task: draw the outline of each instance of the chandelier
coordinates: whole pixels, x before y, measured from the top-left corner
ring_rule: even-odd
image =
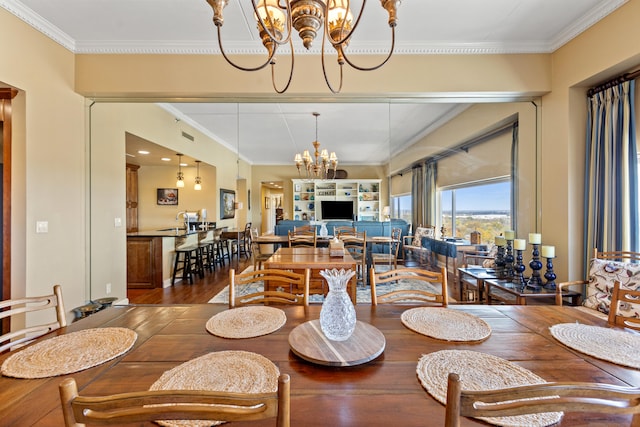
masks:
[[[343,75],[342,67],[345,62],[355,69],[362,71],[370,71],[378,69],[388,61],[393,53],[395,44],[395,29],[397,22],[397,9],[402,0],[380,0],[381,5],[388,13],[388,24],[391,29],[391,47],[387,56],[382,62],[371,67],[364,67],[354,64],[347,56],[345,52],[351,37],[359,22],[367,0],[362,0],[362,6],[355,21],[350,8],[350,0],[257,0],[251,0],[260,37],[267,52],[267,58],[265,62],[255,67],[244,67],[234,63],[226,54],[222,44],[221,31],[224,21],[223,10],[230,0],[207,0],[214,12],[213,21],[216,26],[220,51],[227,62],[236,68],[245,71],[258,71],[271,64],[272,72],[272,86],[277,93],[284,93],[291,83],[294,67],[294,52],[292,36],[292,27],[297,31],[306,49],[310,49],[319,31],[322,35],[321,62],[326,84],[333,93],[339,93],[342,87]],[[278,89],[275,80],[276,53],[278,46],[288,44],[291,51],[291,66],[287,83],[283,89]],[[325,44],[326,40],[337,50],[337,61],[340,71],[339,85],[336,90],[328,80],[325,63]]]
[[[315,150],[313,158],[310,154],[308,150],[304,150],[303,154],[297,153],[293,159],[300,175],[303,165],[308,178],[313,178],[311,177],[327,179],[330,167],[333,171],[334,178],[338,162],[335,152],[328,153],[327,149],[319,150],[320,146],[320,142],[318,140],[318,117],[320,113],[315,112],[311,114],[315,115],[315,127],[316,137],[312,144],[313,144]]]

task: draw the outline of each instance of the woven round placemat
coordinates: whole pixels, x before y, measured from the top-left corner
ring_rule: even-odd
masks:
[[[465,350],[443,350],[421,356],[417,366],[417,375],[423,387],[439,402],[446,404],[448,373],[453,372],[458,374],[462,382],[462,390],[488,390],[497,389],[520,385],[544,383],[544,380],[532,372],[504,359],[484,353]],[[546,426],[558,423],[562,416],[562,412],[555,412],[504,417],[485,417],[479,418],[489,423],[501,426]]]
[[[99,328],[82,330],[44,340],[27,347],[6,359],[0,370],[3,375],[12,377],[29,379],[50,377],[69,374],[96,366],[122,355],[132,347],[137,338],[137,334],[130,329],[117,327]]]
[[[607,361],[624,366],[640,369],[640,335],[633,334],[625,331],[602,327],[573,323],[565,323],[551,326],[550,331],[553,337],[565,345],[582,353]]]
[[[471,314],[451,309],[436,307],[420,307],[406,310],[402,313],[401,318],[402,323],[408,328],[418,333],[434,338],[449,341],[480,341],[489,337],[491,333],[491,328],[485,321]]]
[[[206,324],[207,331],[214,335],[226,338],[240,339],[256,337],[269,334],[281,328],[286,322],[286,316],[283,310],[277,308],[265,306],[248,306],[228,310],[218,313],[209,319]]]
[[[248,393],[259,393],[277,391],[279,370],[275,364],[260,354],[243,351],[222,351],[210,353],[181,364],[166,372],[151,386],[149,390],[203,390]],[[170,427],[202,427],[222,424],[218,421],[177,420],[175,421],[156,421],[160,425]]]

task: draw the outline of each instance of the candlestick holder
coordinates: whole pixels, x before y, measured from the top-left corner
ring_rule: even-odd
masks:
[[[540,276],[540,270],[542,269],[543,265],[540,259],[539,244],[533,243],[532,258],[528,266],[532,269],[532,273],[527,283],[527,288],[537,291],[541,290],[542,286],[542,280]]]
[[[556,290],[556,285],[555,280],[557,276],[556,275],[553,270],[553,259],[556,257],[547,258],[546,269],[544,276],[546,281],[543,288],[554,291]]]
[[[523,274],[526,268],[522,261],[523,257],[522,256],[522,250],[516,250],[515,264],[513,266],[513,276],[512,283],[517,286],[520,291],[524,290],[526,283]]]
[[[498,245],[497,252],[495,260],[496,270],[496,279],[505,279],[505,264],[506,266],[505,257],[505,247],[501,245]]]
[[[514,273],[513,266],[514,258],[512,250],[512,244],[513,240],[506,240],[506,246],[504,259],[505,263],[504,268],[504,279],[511,282],[513,278]]]

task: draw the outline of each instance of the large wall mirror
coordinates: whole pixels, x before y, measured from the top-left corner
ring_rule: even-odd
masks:
[[[173,228],[181,225],[180,212],[205,210],[208,220],[223,226],[235,227],[249,221],[267,231],[272,226],[265,216],[265,207],[280,202],[285,217],[291,218],[292,192],[291,179],[306,176],[296,170],[294,154],[314,150],[312,143],[317,137],[323,149],[336,152],[340,166],[352,179],[379,178],[383,181],[382,197],[387,204],[395,197],[411,191],[407,178],[414,164],[425,158],[454,150],[463,152],[462,163],[468,171],[492,168],[487,162],[492,156],[481,155],[471,147],[461,151],[460,146],[515,121],[518,125],[518,150],[516,158],[517,216],[518,226],[525,230],[535,229],[538,206],[538,129],[536,103],[529,99],[471,104],[464,102],[430,102],[426,100],[385,100],[362,102],[345,99],[340,102],[315,103],[295,102],[220,102],[200,100],[187,103],[111,102],[97,100],[89,105],[90,135],[88,139],[90,158],[89,232],[90,244],[88,294],[92,299],[104,296],[106,284],[112,284],[116,296],[123,298],[126,294],[126,262],[127,164],[138,166],[138,230]],[[219,199],[221,189],[234,190],[244,207],[234,218],[221,218]],[[159,201],[158,191],[175,189],[179,171],[183,176],[186,187],[178,189],[176,200]],[[194,190],[196,177],[200,178],[201,190]],[[403,177],[390,185],[389,176]],[[183,166],[178,167],[178,154],[182,155]]]

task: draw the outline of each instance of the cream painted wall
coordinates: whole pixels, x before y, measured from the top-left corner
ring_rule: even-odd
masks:
[[[196,167],[182,167],[186,187],[178,189],[178,205],[157,205],[157,188],[175,188],[177,171],[175,167],[163,166],[143,166],[138,169],[139,219],[139,230],[142,231],[184,226],[184,220],[182,216],[176,221],[176,215],[180,212],[185,211],[196,212],[203,208],[207,210],[207,222],[219,222],[219,217],[217,209],[219,204],[219,190],[216,184],[216,168],[202,163],[200,169],[200,175],[202,179],[202,190],[198,191],[193,189],[196,173]]]
[[[20,93],[13,103],[11,226],[12,251],[11,278],[12,297],[49,294],[54,284],[61,284],[67,309],[83,304],[87,299],[86,254],[86,176],[84,143],[85,115],[84,98],[73,91],[74,83],[74,55],[4,10],[0,8],[0,36],[5,42],[3,46],[3,58],[0,62],[0,82],[19,89]],[[47,221],[49,231],[45,234],[36,234],[36,221]],[[45,314],[29,316],[28,323],[36,323]]]

